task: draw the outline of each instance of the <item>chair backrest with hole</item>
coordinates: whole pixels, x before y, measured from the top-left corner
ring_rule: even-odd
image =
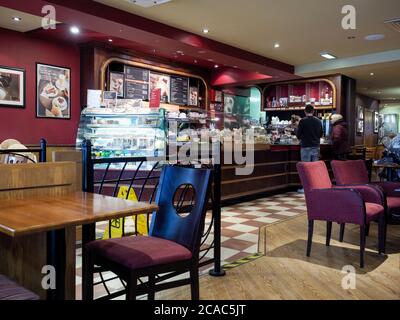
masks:
[[[156,198],[156,202],[160,209],[152,216],[152,218],[149,235],[173,241],[182,245],[189,249],[192,253],[196,254],[199,250],[200,240],[203,232],[208,200],[210,189],[210,185],[211,169],[195,169],[186,167],[172,166],[165,166],[162,171]],[[187,208],[190,208],[190,213],[182,215],[183,202],[188,202]]]

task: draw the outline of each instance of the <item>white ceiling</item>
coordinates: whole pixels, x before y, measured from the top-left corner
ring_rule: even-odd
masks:
[[[41,27],[41,22],[42,18],[37,16],[10,9],[5,7],[0,7],[0,28],[3,28],[21,32],[25,32],[33,30]],[[17,22],[12,20],[13,17],[18,17],[23,20]]]
[[[392,30],[383,23],[388,19],[400,18],[400,0],[230,0],[174,0],[168,3],[145,9],[126,0],[94,0],[102,3],[188,31],[271,58],[297,66],[325,61],[318,53],[326,50],[340,58],[345,58],[392,50],[400,48],[400,33]],[[360,89],[366,85],[372,89],[362,92],[378,98],[389,98],[390,94],[400,98],[400,65],[395,63],[388,68],[385,64],[342,69],[341,72],[358,80]],[[341,10],[343,6],[350,4],[356,7],[357,30],[344,30],[341,26],[342,15]],[[383,33],[386,39],[371,42],[364,40],[365,35]],[[371,79],[368,70],[376,70],[377,77]],[[211,32],[205,35],[201,32],[206,26]],[[274,42],[280,43],[280,48],[274,49]],[[380,95],[373,92],[379,89],[385,92]],[[348,39],[349,35],[356,39]]]

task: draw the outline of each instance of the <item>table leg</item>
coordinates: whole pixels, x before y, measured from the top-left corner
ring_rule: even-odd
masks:
[[[92,285],[92,281],[87,281],[90,280],[86,277],[90,276],[93,277],[93,275],[89,275],[87,271],[89,267],[89,263],[87,255],[85,251],[85,248],[86,244],[90,242],[95,240],[95,224],[87,224],[82,226],[82,281],[82,299],[86,299],[91,295],[86,292],[88,289],[88,285]],[[90,288],[90,291],[94,289]]]
[[[65,229],[56,230],[47,232],[47,264],[53,266],[56,271],[56,285],[55,289],[48,289],[47,294],[47,300],[65,300],[65,287],[66,259],[66,246]]]

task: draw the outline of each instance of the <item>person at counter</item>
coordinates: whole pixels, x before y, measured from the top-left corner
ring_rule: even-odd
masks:
[[[301,147],[301,162],[309,162],[318,161],[320,156],[320,139],[323,135],[323,130],[322,125],[320,120],[314,116],[314,107],[311,105],[307,105],[305,109],[305,113],[306,117],[300,120],[296,135],[300,141]]]
[[[333,154],[335,159],[340,160],[345,160],[347,156],[350,152],[350,146],[348,140],[348,125],[344,120],[342,115],[338,114],[333,114],[330,119],[333,127],[332,130],[332,148]]]

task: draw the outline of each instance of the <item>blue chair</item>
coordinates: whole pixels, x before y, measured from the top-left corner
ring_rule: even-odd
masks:
[[[207,205],[210,192],[210,180],[211,170],[174,166],[165,166],[162,171],[157,192],[156,200],[159,210],[152,215],[149,236],[139,236],[93,241],[86,246],[86,250],[88,265],[83,276],[87,279],[83,292],[83,300],[93,300],[93,274],[95,265],[113,272],[126,282],[126,300],[135,300],[137,295],[147,294],[149,300],[154,300],[155,292],[183,285],[190,284],[192,300],[199,300],[199,283],[198,264],[201,239],[204,228]],[[161,274],[172,273],[176,275],[190,271],[190,278],[160,283],[165,278],[156,276]],[[137,285],[138,278],[148,277],[148,282]],[[185,216],[181,215],[185,211]]]

